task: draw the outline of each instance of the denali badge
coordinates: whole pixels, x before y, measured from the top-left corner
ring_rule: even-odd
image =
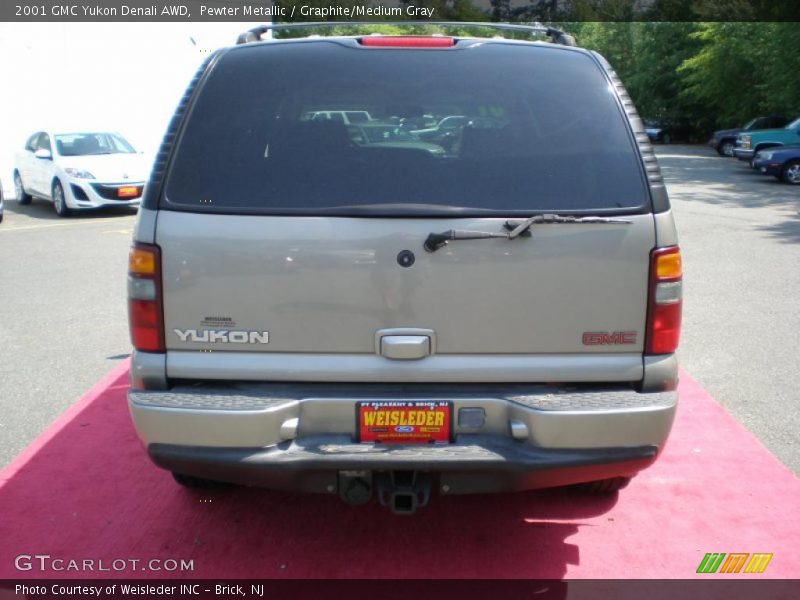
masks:
[[[174,333],[180,337],[181,341],[185,342],[189,341],[193,342],[214,343],[231,343],[268,344],[269,340],[269,332],[265,331],[242,331],[220,330],[210,330],[206,329],[199,332],[193,329],[187,330],[173,329]]]
[[[608,345],[635,344],[637,332],[633,331],[616,331],[614,332],[584,332],[582,336],[582,341],[583,345]]]

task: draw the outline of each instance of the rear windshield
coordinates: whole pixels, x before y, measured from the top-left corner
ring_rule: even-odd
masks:
[[[520,213],[545,210],[576,212],[643,209],[648,197],[639,157],[624,117],[601,70],[588,55],[542,46],[490,43],[454,50],[365,49],[331,41],[240,47],[223,55],[202,84],[175,152],[165,190],[164,205],[169,208],[274,214],[347,214],[367,211],[409,214],[442,211]]]

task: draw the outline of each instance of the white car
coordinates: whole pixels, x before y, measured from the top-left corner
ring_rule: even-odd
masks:
[[[107,206],[139,205],[142,196],[148,165],[143,155],[139,153],[120,134],[111,132],[84,132],[62,133],[40,131],[29,137],[23,151],[17,153],[14,174],[14,182],[16,197],[20,204],[28,204],[34,196],[52,201],[58,216],[67,216],[72,210],[91,209]]]

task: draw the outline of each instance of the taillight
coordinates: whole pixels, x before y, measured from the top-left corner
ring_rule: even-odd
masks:
[[[359,39],[360,45],[371,47],[391,47],[434,48],[450,47],[454,46],[455,42],[454,38],[450,37],[406,36],[367,36]]]
[[[651,253],[649,294],[645,349],[646,355],[671,354],[677,349],[680,335],[682,303],[682,269],[680,249],[676,246],[654,249]]]
[[[161,276],[161,264],[160,249],[154,245],[135,243],[129,254],[128,283],[128,302],[130,331],[132,344],[137,350],[149,352],[165,352]]]

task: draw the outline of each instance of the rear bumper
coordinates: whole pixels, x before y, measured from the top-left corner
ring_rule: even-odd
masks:
[[[619,476],[631,476],[651,463],[668,437],[677,404],[677,392],[640,393],[622,386],[468,385],[421,385],[243,384],[239,386],[174,388],[166,392],[131,390],[128,402],[136,428],[152,459],[161,467],[187,475],[279,489],[330,492],[339,471],[364,470],[372,472],[403,470],[436,472],[452,493],[530,489]],[[442,446],[356,444],[356,401],[366,399],[446,399],[453,403],[454,443]],[[467,426],[459,421],[462,408],[483,409],[483,424]]]
[[[172,471],[209,479],[262,487],[318,493],[339,493],[339,473],[376,473],[390,471],[412,471],[436,473],[435,487],[445,494],[457,494],[514,491],[558,486],[619,476],[632,476],[655,461],[658,450],[655,446],[582,450],[544,450],[503,436],[481,435],[459,435],[455,443],[447,446],[409,446],[354,444],[348,436],[327,435],[302,438],[267,448],[208,448],[151,444],[148,449],[151,459],[159,466]]]

